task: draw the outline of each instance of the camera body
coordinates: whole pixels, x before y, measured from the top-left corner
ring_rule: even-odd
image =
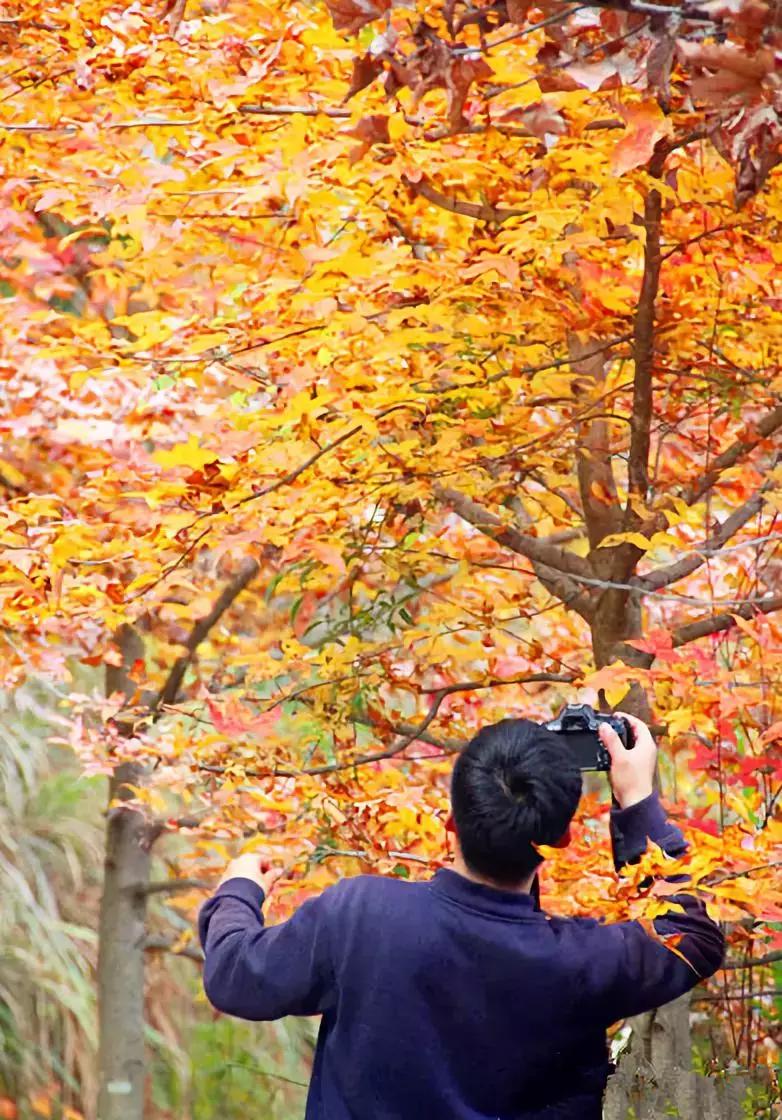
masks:
[[[598,728],[601,723],[606,723],[618,734],[624,746],[628,748],[633,747],[634,739],[630,724],[621,717],[608,713],[596,712],[590,705],[584,704],[566,705],[556,718],[544,724],[547,729],[565,737],[566,744],[572,751],[579,766],[582,771],[608,771],[610,767],[610,757],[598,736]]]

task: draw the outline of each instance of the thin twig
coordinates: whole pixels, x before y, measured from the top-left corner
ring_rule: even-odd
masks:
[[[199,645],[207,636],[214,625],[258,573],[261,568],[255,559],[245,562],[237,574],[225,587],[215,602],[210,612],[195,624],[185,644],[186,652],[176,659],[162,688],[150,706],[150,712],[154,718],[159,718],[161,707],[175,702],[182,681]]]
[[[782,950],[772,952],[761,957],[738,960],[727,961],[721,966],[720,971],[762,967],[773,964],[782,960]]]

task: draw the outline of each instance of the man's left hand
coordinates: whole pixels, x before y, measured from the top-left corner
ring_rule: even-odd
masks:
[[[265,895],[268,896],[274,884],[282,874],[282,869],[272,868],[255,853],[245,853],[230,861],[220,881],[220,885],[230,879],[239,877],[249,879],[255,883],[263,890]]]

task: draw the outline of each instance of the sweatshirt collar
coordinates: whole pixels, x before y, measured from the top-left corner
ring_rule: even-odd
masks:
[[[525,918],[539,912],[532,894],[525,892],[514,892],[488,886],[471,880],[450,868],[440,868],[430,881],[432,889],[437,893],[444,895],[461,906],[486,914],[507,919]]]

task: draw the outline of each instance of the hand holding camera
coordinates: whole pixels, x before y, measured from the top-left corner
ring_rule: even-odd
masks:
[[[609,777],[614,795],[621,808],[627,808],[643,800],[653,792],[657,748],[649,728],[637,717],[624,713],[616,713],[630,725],[633,738],[632,749],[628,749],[610,724],[601,722],[598,729],[600,740],[610,756]]]
[[[597,713],[589,704],[567,705],[555,719],[545,724],[546,728],[563,737],[582,771],[594,770],[608,772],[614,795],[621,808],[626,808],[644,799],[653,792],[657,748],[649,729],[639,718],[621,712],[613,713]]]

